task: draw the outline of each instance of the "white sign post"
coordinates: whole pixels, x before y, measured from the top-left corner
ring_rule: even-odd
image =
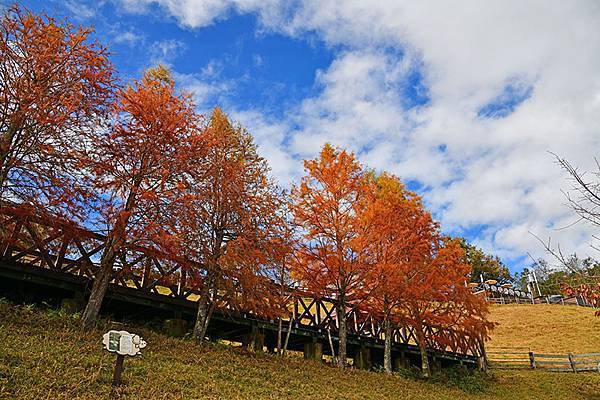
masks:
[[[113,386],[119,386],[121,382],[121,376],[123,369],[123,364],[125,356],[133,356],[141,354],[140,350],[146,347],[146,343],[140,336],[124,331],[112,330],[103,335],[103,341],[104,349],[112,353],[116,353],[117,355],[113,377]]]

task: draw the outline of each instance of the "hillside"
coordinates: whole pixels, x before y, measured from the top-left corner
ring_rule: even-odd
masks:
[[[487,345],[488,349],[503,347],[523,347],[539,353],[600,353],[600,317],[595,317],[593,309],[574,306],[544,305],[498,305],[492,307],[492,320],[499,323],[492,335],[492,339]]]
[[[529,371],[495,371],[487,379],[477,375],[464,378],[440,377],[434,382],[423,382],[406,374],[389,377],[379,373],[350,370],[343,373],[332,367],[295,358],[280,360],[273,356],[264,354],[251,354],[222,345],[214,345],[202,350],[190,340],[170,339],[145,328],[124,326],[129,330],[140,334],[149,342],[142,358],[126,359],[123,388],[111,395],[123,399],[191,399],[195,398],[226,399],[340,399],[396,399],[400,398],[423,399],[594,399],[600,391],[600,374],[557,374]],[[101,350],[100,337],[108,328],[107,323],[88,334],[81,334],[75,317],[62,315],[53,310],[41,310],[28,306],[16,306],[3,302],[0,307],[0,399],[76,399],[107,398],[111,396],[110,385],[114,356]],[[500,319],[505,311],[495,312]]]

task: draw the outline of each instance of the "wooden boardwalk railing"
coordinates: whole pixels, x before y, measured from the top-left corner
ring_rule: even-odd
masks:
[[[73,225],[69,222],[40,218],[34,214],[21,212],[17,209],[6,207],[0,209],[0,262],[16,266],[25,265],[38,268],[58,274],[66,274],[93,279],[98,269],[98,261],[104,247],[105,237]],[[197,270],[187,267],[182,260],[174,260],[155,250],[131,246],[123,249],[118,255],[113,272],[111,284],[157,296],[192,301],[197,301],[203,278]],[[292,302],[289,306],[294,322],[294,327],[336,333],[339,327],[335,299],[315,298],[309,293],[301,290],[288,288]],[[458,357],[483,357],[484,352],[477,343],[451,330],[438,330],[427,326],[425,334],[428,347],[432,350],[454,353]],[[383,325],[379,319],[359,307],[347,309],[348,333],[362,338],[380,341],[384,338]],[[416,333],[410,326],[394,328],[392,342],[407,345],[416,345]],[[233,306],[224,303],[217,306],[223,312],[244,318],[247,314],[262,318],[253,309],[239,305]]]

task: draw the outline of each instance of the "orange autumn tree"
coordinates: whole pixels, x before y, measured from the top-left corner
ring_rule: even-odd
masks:
[[[419,273],[414,264],[422,255],[428,253],[437,228],[429,213],[425,210],[420,198],[406,189],[398,178],[384,172],[375,178],[376,192],[360,217],[366,220],[362,225],[369,228],[360,234],[361,241],[368,250],[369,258],[374,267],[368,277],[369,285],[374,288],[366,305],[383,321],[385,342],[384,353],[384,366],[387,373],[392,373],[392,363],[391,352],[393,327],[400,322],[397,314],[399,305],[405,301],[406,286],[411,285],[415,274]]]
[[[422,372],[425,377],[431,376],[427,352],[427,345],[435,345],[442,347],[460,348],[465,351],[480,346],[493,326],[487,319],[488,311],[486,302],[473,294],[467,284],[470,267],[465,261],[464,252],[458,240],[452,240],[443,236],[436,232],[428,249],[411,261],[406,280],[398,289],[402,292],[403,301],[398,304],[397,310],[400,323],[410,326],[414,329],[421,354]]]
[[[176,92],[170,72],[161,66],[146,71],[141,79],[121,91],[114,112],[114,126],[105,134],[95,135],[93,148],[88,155],[86,166],[93,175],[92,184],[98,193],[99,209],[106,237],[98,271],[95,277],[90,297],[82,317],[82,323],[85,328],[91,328],[95,323],[112,274],[116,256],[127,246],[162,247],[176,239],[169,230],[168,219],[164,214],[174,200],[178,198],[192,157],[201,156],[200,117],[194,112],[194,105],[189,94]]]
[[[81,179],[78,157],[86,142],[82,137],[103,122],[110,108],[114,89],[113,68],[106,49],[97,42],[90,40],[91,28],[75,27],[67,23],[59,22],[43,14],[36,15],[15,5],[5,10],[0,20],[0,201],[13,201],[37,205],[39,210],[44,209],[65,214],[78,214],[84,211],[88,192]]]
[[[260,315],[276,315],[280,310],[277,293],[270,278],[274,254],[279,245],[275,239],[283,221],[280,211],[284,204],[281,192],[268,176],[269,168],[265,159],[259,156],[252,137],[243,127],[234,125],[219,108],[215,108],[204,134],[207,145],[206,155],[195,159],[185,193],[178,202],[177,225],[183,245],[184,257],[192,262],[189,266],[191,279],[199,288],[198,310],[193,336],[202,344],[214,310],[220,304],[227,304],[230,310],[240,309]]]
[[[366,297],[365,278],[369,269],[369,264],[365,262],[363,251],[358,240],[360,232],[365,230],[361,225],[364,221],[359,217],[366,205],[367,194],[372,190],[372,181],[352,154],[325,144],[318,158],[304,162],[306,173],[298,186],[293,187],[291,194],[291,209],[301,238],[292,268],[293,276],[304,285],[317,297],[329,296],[336,299],[336,311],[339,324],[339,367],[345,369],[346,363],[347,326],[346,321],[348,309]]]

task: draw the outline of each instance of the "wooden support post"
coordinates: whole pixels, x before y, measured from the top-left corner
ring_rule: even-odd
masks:
[[[323,344],[314,340],[311,342],[304,343],[304,358],[310,360],[321,361],[323,352]]]
[[[576,373],[578,372],[576,366],[575,361],[574,363],[574,358],[572,353],[569,353],[568,356],[569,361],[572,371]]]
[[[534,353],[530,351],[528,354],[529,354],[530,365],[531,369],[535,369],[536,368],[535,364],[535,360]]]
[[[243,344],[248,350],[258,352],[263,352],[265,334],[257,327],[258,326],[253,325],[250,333],[246,334],[243,339]]]
[[[477,359],[478,369],[481,371],[486,371],[486,365],[485,360],[483,357],[479,356]]]
[[[151,265],[152,261],[148,256],[144,262],[144,267],[142,277],[142,283],[141,281],[142,288],[146,288],[149,284],[151,280],[151,275],[150,277],[151,271]]]
[[[357,368],[365,370],[370,370],[372,367],[371,352],[369,348],[364,347],[360,347],[357,351],[354,356],[354,364]]]
[[[406,356],[405,350],[401,350],[400,352],[400,356],[398,357],[393,358],[394,364],[394,370],[407,369],[411,368],[410,367],[410,361]]]
[[[124,368],[123,367],[125,355],[117,355],[113,377],[112,386],[116,387],[120,386],[121,382],[121,376]]]
[[[430,365],[432,372],[436,373],[441,371],[442,369],[442,363],[440,359],[434,354],[432,355],[432,359]]]

